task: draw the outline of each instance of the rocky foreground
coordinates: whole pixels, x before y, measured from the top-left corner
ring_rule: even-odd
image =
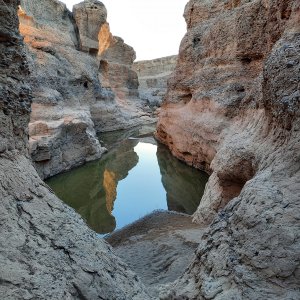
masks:
[[[203,198],[197,211],[194,215],[194,221],[207,227],[190,267],[180,279],[166,289],[163,299],[300,299],[300,239],[299,235],[300,195],[300,28],[300,2],[291,0],[213,1],[190,0],[186,7],[185,14],[188,30],[182,41],[177,66],[168,86],[168,93],[160,113],[156,137],[168,146],[174,155],[191,165],[211,173]]]

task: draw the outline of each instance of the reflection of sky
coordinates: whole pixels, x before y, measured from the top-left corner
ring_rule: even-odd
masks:
[[[120,228],[157,209],[167,209],[166,197],[166,193],[161,181],[161,176],[156,154],[157,148],[158,146],[146,143],[139,143],[134,149],[139,157],[139,161],[136,167],[132,169],[127,177],[118,183],[117,192],[117,199],[115,200],[113,212],[117,222],[117,228]]]

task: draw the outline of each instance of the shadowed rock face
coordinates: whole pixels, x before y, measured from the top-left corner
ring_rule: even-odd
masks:
[[[113,37],[106,22],[106,10],[103,4],[97,1],[86,1],[74,6],[74,16],[69,12],[64,4],[55,0],[22,0],[19,11],[20,25],[20,31],[27,46],[27,54],[31,69],[30,82],[33,94],[33,100],[31,118],[29,127],[30,143],[30,151],[36,168],[43,179],[67,170],[91,160],[99,158],[105,150],[100,144],[96,136],[96,132],[126,128],[144,122],[150,119],[149,115],[143,111],[143,105],[137,98],[137,75],[130,69],[135,54],[134,50],[122,42],[117,43],[122,45],[116,48],[111,41],[120,40]],[[107,63],[109,82],[105,81],[106,71],[100,62],[100,51],[108,53],[115,53]],[[121,103],[118,91],[125,91]],[[122,58],[127,65],[119,65]],[[135,97],[129,97],[129,90]],[[106,31],[106,39],[101,37]]]
[[[1,147],[0,156],[0,208],[1,212],[0,221],[0,291],[2,299],[145,299],[149,299],[138,279],[119,258],[114,255],[110,247],[85,225],[78,215],[59,200],[39,178],[28,157],[28,144],[27,125],[29,121],[31,91],[26,83],[29,75],[27,60],[22,39],[18,32],[18,26],[17,7],[19,2],[15,0],[0,1],[0,59],[1,63],[0,74],[0,143]]]
[[[181,43],[178,64],[169,84],[167,96],[161,111],[157,129],[157,137],[170,148],[174,155],[194,166],[209,171],[211,175],[198,210],[194,215],[194,221],[207,227],[193,262],[183,276],[161,296],[170,299],[248,299],[296,299],[300,294],[299,277],[299,203],[300,163],[299,152],[300,104],[299,99],[300,9],[298,1],[220,1],[193,1],[187,4],[185,14],[188,30]]]
[[[100,57],[100,73],[102,76],[102,80],[107,86],[111,87],[119,101],[123,101],[126,99],[138,98],[139,96],[138,89],[139,83],[137,75],[132,66],[136,56],[134,49],[130,46],[124,43],[124,41],[121,37],[112,36],[107,29],[109,25],[105,24],[99,35],[99,39],[100,45],[104,43],[104,46],[99,53]]]

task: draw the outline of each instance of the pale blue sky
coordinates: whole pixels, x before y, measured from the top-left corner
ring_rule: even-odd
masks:
[[[134,47],[137,54],[137,60],[151,59],[170,55],[177,54],[180,42],[186,31],[186,27],[183,15],[185,5],[189,0],[102,0],[108,11],[108,21],[110,24],[111,31],[114,35],[122,37],[126,43]],[[71,11],[72,6],[77,3],[82,2],[79,0],[60,0],[65,3]]]

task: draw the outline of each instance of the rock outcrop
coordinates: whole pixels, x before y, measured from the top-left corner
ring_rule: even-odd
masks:
[[[167,91],[167,82],[175,68],[176,67],[177,57],[175,54],[174,56],[170,56],[156,59],[152,60],[139,61],[134,63],[133,66],[134,71],[137,73],[139,82],[139,94],[141,99],[148,102],[152,106],[160,106]]]
[[[113,41],[119,40],[111,35],[106,19],[106,9],[100,1],[84,1],[74,7],[74,14],[68,11],[64,4],[56,0],[22,0],[19,12],[21,34],[24,36],[28,51],[31,73],[30,79],[33,92],[33,100],[30,124],[30,149],[35,166],[42,178],[46,178],[67,170],[83,163],[100,157],[105,150],[100,144],[95,133],[125,128],[151,120],[148,113],[143,110],[143,105],[137,98],[137,80],[130,70],[133,59],[129,60],[127,56],[134,57],[134,50],[122,42],[122,47],[130,50],[130,55],[121,49],[117,49],[109,40],[102,38],[102,34],[106,31]],[[127,91],[127,82],[132,83],[135,98],[124,96],[121,102],[115,88],[117,80],[110,81],[110,85],[103,79],[106,75],[100,55],[103,51],[115,53],[121,51],[107,62],[107,67],[113,70],[111,76],[120,77],[118,88],[124,87]],[[126,61],[126,72],[122,73],[123,67],[115,68],[115,63],[119,64],[120,59]]]
[[[142,285],[137,277],[120,259],[115,256],[110,247],[92,231],[88,228],[76,213],[61,202],[41,180],[31,164],[28,153],[28,127],[31,99],[31,90],[27,83],[29,76],[29,71],[22,39],[18,32],[17,0],[0,0],[0,7],[0,123],[0,207],[1,211],[0,222],[0,291],[2,299],[149,299]]]
[[[211,173],[203,198],[197,211],[194,215],[194,221],[207,227],[192,263],[183,276],[162,294],[162,299],[298,299],[300,294],[300,241],[299,237],[300,157],[300,100],[299,80],[300,62],[300,3],[294,0],[210,1],[191,0],[186,6],[185,14],[188,30],[181,44],[177,68],[169,82],[168,93],[160,114],[157,130],[157,137],[170,148],[174,155],[192,165]]]
[[[74,5],[73,10],[73,15],[77,25],[79,33],[80,39],[80,50],[87,52],[93,55],[97,55],[99,51],[99,43],[98,36],[101,28],[106,22],[107,14],[107,10],[102,2],[98,1],[88,0],[90,1],[85,1],[78,4]]]

